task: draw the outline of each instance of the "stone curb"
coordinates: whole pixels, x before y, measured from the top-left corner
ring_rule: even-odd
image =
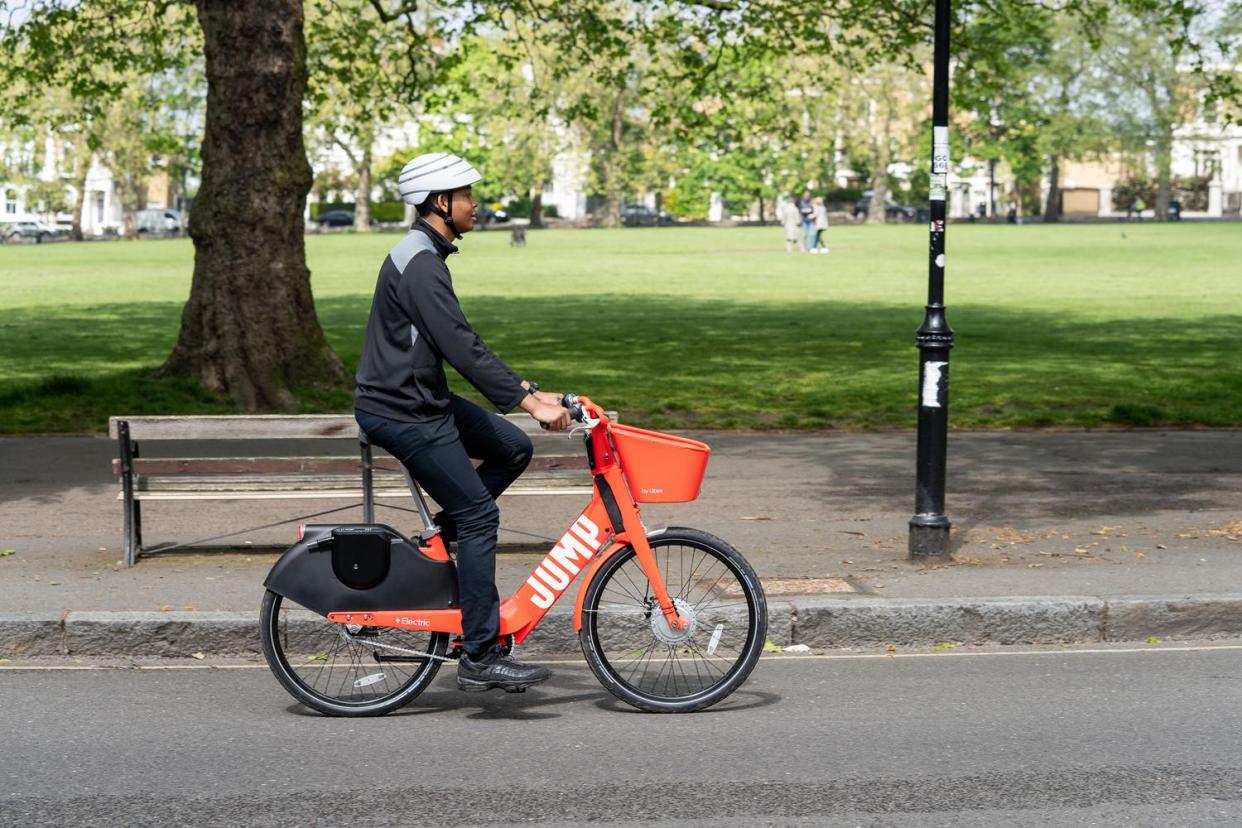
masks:
[[[804,644],[817,648],[895,644],[907,645],[949,642],[992,644],[1140,641],[1152,637],[1171,640],[1242,636],[1242,593],[1200,595],[1091,597],[1077,596],[974,598],[949,602],[933,599],[911,599],[795,597],[769,602],[769,640],[778,645]],[[256,612],[90,612],[64,614],[0,613],[0,657],[13,658],[65,655],[84,656],[181,658],[196,655],[257,655],[260,651]],[[531,655],[562,655],[580,652],[568,609],[555,609],[521,649]]]

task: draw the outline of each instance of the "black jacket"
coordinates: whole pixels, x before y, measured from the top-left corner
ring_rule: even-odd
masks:
[[[458,249],[421,218],[389,254],[380,269],[356,378],[355,406],[359,410],[401,421],[420,422],[442,417],[449,407],[450,393],[442,364],[446,360],[503,413],[512,410],[528,393],[521,387],[521,377],[499,359],[473,331],[460,306],[444,259]]]

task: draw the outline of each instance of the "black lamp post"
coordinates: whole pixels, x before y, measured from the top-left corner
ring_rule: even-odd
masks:
[[[913,560],[948,555],[951,522],[944,512],[949,380],[949,353],[953,345],[953,333],[946,320],[944,303],[945,225],[949,159],[948,116],[950,1],[935,0],[933,90],[933,141],[930,201],[929,293],[923,322],[916,333],[920,364],[916,498],[915,513],[910,520],[909,555]]]

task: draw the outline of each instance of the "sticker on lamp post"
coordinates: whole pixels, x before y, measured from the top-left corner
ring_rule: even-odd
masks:
[[[925,365],[925,369],[923,377],[921,406],[931,408],[941,408],[940,391],[941,381],[943,370],[948,363],[944,361],[927,361]]]
[[[932,173],[947,173],[949,169],[949,135],[947,126],[933,126],[933,146]]]

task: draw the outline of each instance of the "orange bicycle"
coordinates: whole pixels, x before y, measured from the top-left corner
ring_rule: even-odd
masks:
[[[501,646],[509,649],[525,640],[581,572],[587,572],[574,606],[573,621],[586,661],[598,679],[616,697],[640,709],[655,712],[691,712],[723,700],[749,677],[766,641],[767,608],[760,582],[744,557],[725,541],[699,530],[673,527],[648,531],[641,521],[639,502],[687,502],[697,498],[711,449],[698,441],[613,423],[589,398],[567,395],[563,401],[582,431],[595,488],[590,503],[500,611]],[[406,473],[425,529],[413,540],[387,526],[375,524],[308,525],[270,571],[259,617],[263,652],[276,678],[298,701],[322,713],[337,716],[382,715],[405,705],[427,688],[444,661],[461,657],[461,622],[455,565],[418,488]]]

